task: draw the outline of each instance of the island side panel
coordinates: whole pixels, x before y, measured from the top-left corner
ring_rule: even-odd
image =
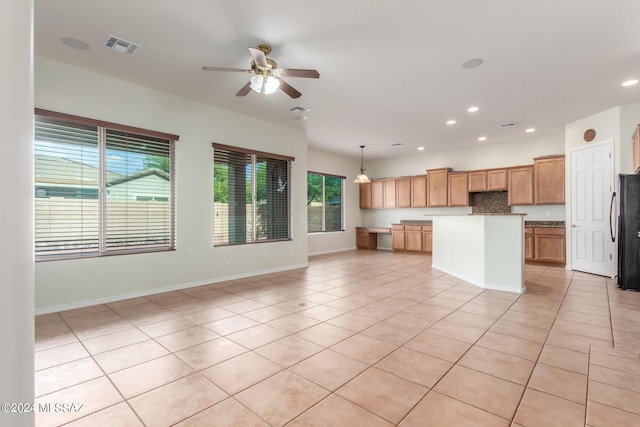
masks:
[[[477,285],[484,282],[484,233],[483,216],[433,216],[433,238],[432,267],[461,279]]]

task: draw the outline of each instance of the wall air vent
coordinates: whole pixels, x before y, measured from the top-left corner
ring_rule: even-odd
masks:
[[[140,45],[133,43],[112,35],[108,35],[104,45],[105,46],[118,52],[128,54],[132,54]]]

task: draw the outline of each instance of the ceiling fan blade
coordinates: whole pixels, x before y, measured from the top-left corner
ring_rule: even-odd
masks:
[[[295,98],[299,98],[302,94],[297,90],[283,80],[279,78],[280,82],[279,89],[280,89],[292,98],[297,99]]]
[[[249,47],[249,50],[255,64],[260,67],[264,68],[268,68],[268,66],[265,54],[261,50],[254,48]]]
[[[245,96],[251,91],[250,82],[247,82],[236,94],[236,96]]]
[[[293,77],[314,78],[319,78],[319,72],[315,70],[301,69],[278,69],[277,71],[280,75],[288,77]]]
[[[210,71],[224,71],[239,72],[243,72],[252,73],[253,71],[251,70],[234,68],[218,67],[213,67],[205,66],[201,68],[203,69],[201,70]]]

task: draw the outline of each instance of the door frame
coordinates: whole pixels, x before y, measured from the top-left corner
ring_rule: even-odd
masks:
[[[573,195],[572,191],[573,181],[573,174],[572,155],[576,152],[583,150],[601,146],[609,146],[611,153],[611,191],[616,193],[615,201],[613,205],[612,220],[613,233],[616,238],[616,242],[610,242],[611,246],[612,259],[610,260],[609,273],[606,277],[614,278],[617,274],[617,261],[618,255],[617,250],[617,217],[619,204],[619,200],[617,194],[617,188],[615,162],[615,140],[612,138],[600,142],[578,147],[568,150],[568,160],[566,163],[566,191],[568,202],[566,205],[566,240],[568,244],[566,246],[566,260],[567,258],[566,268],[573,271],[573,238],[572,225],[574,220],[574,216],[572,201]]]

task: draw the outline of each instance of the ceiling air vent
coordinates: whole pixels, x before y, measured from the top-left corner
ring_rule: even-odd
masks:
[[[498,125],[502,128],[509,128],[517,126],[519,124],[516,122],[511,122],[509,123],[505,123]]]
[[[121,53],[132,54],[140,45],[133,43],[112,35],[108,35],[104,45],[109,48]]]

